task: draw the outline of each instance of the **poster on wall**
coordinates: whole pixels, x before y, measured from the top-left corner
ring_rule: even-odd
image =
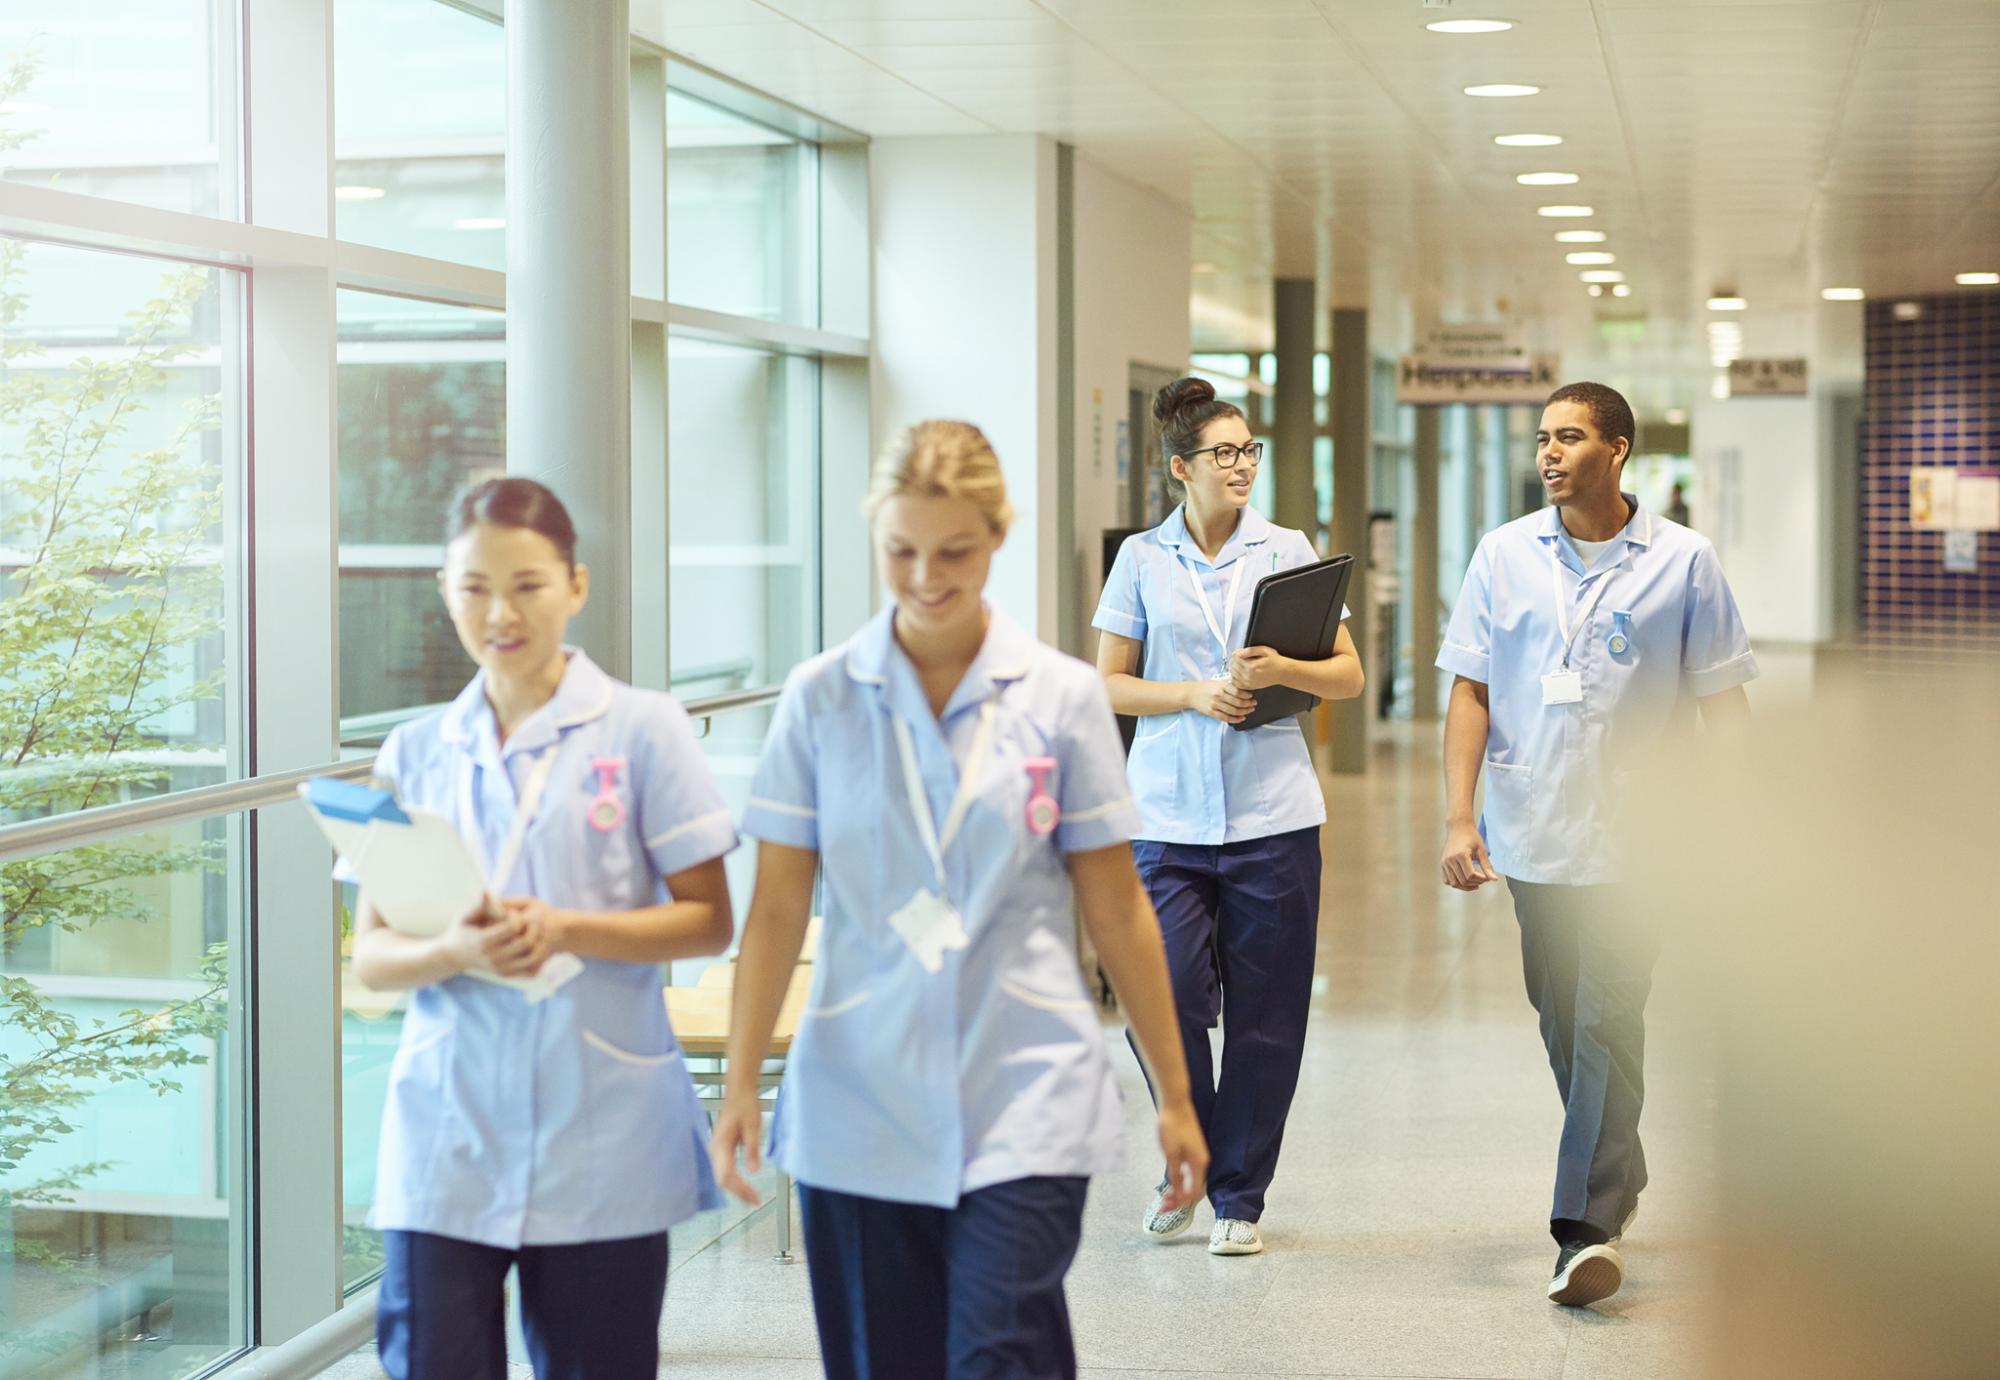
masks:
[[[1911,525],[1920,530],[1979,532],[2000,530],[2000,474],[1939,467],[1913,469],[1910,474],[1909,511]]]
[[[1943,566],[1948,573],[1977,573],[1979,566],[1979,532],[1970,530],[1952,530],[1944,533]]]

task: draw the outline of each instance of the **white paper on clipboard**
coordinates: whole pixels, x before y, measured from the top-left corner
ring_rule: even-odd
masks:
[[[407,822],[374,819],[359,821],[317,808],[304,785],[298,789],[323,833],[350,866],[378,912],[399,931],[420,938],[434,937],[478,906],[489,890],[484,873],[453,824],[440,815],[418,809],[400,810]],[[533,977],[514,978],[475,972],[467,975],[520,990],[532,1001],[541,1001],[583,970],[581,960],[563,952],[552,956]]]

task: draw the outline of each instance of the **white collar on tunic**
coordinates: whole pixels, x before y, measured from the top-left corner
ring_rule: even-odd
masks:
[[[610,709],[616,682],[577,647],[565,645],[568,661],[554,696],[516,729],[504,746],[503,753],[535,750],[555,741],[562,731],[600,717]],[[482,668],[446,709],[440,725],[440,736],[445,742],[464,743],[478,739],[483,726],[491,729],[491,710],[485,696],[485,673]]]
[[[850,643],[844,662],[850,679],[882,689],[892,711],[914,723],[934,721],[913,667],[893,636],[894,603],[890,604],[865,623]],[[1036,644],[1009,616],[985,603],[989,621],[985,641],[947,704],[944,719],[991,696],[1001,684],[1019,680],[1027,676]]]
[[[1622,492],[1622,497],[1631,505],[1632,513],[1624,527],[1609,540],[1621,541],[1630,547],[1649,549],[1653,539],[1653,515],[1641,505],[1636,495]],[[1545,508],[1543,521],[1536,535],[1539,541],[1557,543],[1559,550],[1567,546],[1574,555],[1575,549],[1566,539],[1567,533],[1561,522],[1560,509],[1551,504]]]
[[[1236,527],[1211,564],[1212,569],[1224,568],[1244,553],[1246,548],[1262,544],[1271,537],[1272,523],[1252,506],[1246,505],[1242,510]],[[1192,537],[1186,523],[1185,504],[1177,506],[1154,532],[1161,545],[1176,551],[1184,549],[1186,554],[1207,563],[1207,558]]]

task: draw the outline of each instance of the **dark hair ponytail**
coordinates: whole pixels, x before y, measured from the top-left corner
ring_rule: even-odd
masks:
[[[548,539],[574,573],[577,534],[567,509],[553,491],[531,479],[508,476],[475,483],[462,490],[452,502],[446,530],[447,545],[475,525],[483,523],[533,531]]]
[[[1242,411],[1234,404],[1217,398],[1212,384],[1201,378],[1185,377],[1160,389],[1153,402],[1153,415],[1161,430],[1163,467],[1170,491],[1185,497],[1185,486],[1172,473],[1171,458],[1176,455],[1184,456],[1198,447],[1203,430],[1210,421],[1227,416],[1243,417]]]

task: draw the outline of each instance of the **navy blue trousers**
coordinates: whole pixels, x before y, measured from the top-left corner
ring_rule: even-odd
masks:
[[[801,1216],[823,1367],[828,1380],[1074,1380],[1076,1365],[1063,1281],[1080,1241],[1087,1180],[1081,1177],[1033,1177],[996,1185],[964,1195],[955,1209],[886,1201],[800,1185]]]
[[[379,1294],[377,1334],[380,1364],[393,1380],[505,1380],[507,1370],[503,1283],[510,1266],[518,1266],[523,1330],[536,1380],[654,1380],[659,1367],[659,1323],[668,1273],[669,1239],[666,1233],[633,1238],[510,1250],[428,1233],[384,1231],[386,1262]]]
[[[1598,1243],[1613,1235],[1649,1180],[1638,1128],[1644,1099],[1644,1011],[1660,946],[1659,934],[1632,907],[1621,904],[1618,887],[1531,884],[1508,879],[1522,938],[1524,976],[1565,1111],[1551,1215],[1551,1233],[1560,1243],[1575,1239]]]
[[[1316,952],[1321,878],[1320,831],[1315,827],[1219,846],[1134,841],[1134,859],[1160,919],[1193,1098],[1211,1154],[1207,1192],[1217,1217],[1258,1222],[1276,1163],[1302,1060]],[[1220,1019],[1225,1029],[1220,1075],[1215,1074],[1210,1032]]]

